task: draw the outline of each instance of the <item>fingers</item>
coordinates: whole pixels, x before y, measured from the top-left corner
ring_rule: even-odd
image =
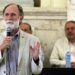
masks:
[[[5,43],[5,47],[9,46],[11,44],[12,40],[12,38],[10,37],[6,37],[3,42],[4,45]]]
[[[38,41],[35,47],[35,49],[39,50],[40,46],[40,43]]]
[[[0,50],[3,50],[11,45],[12,39],[12,37],[6,37],[0,45]]]
[[[38,41],[37,43],[34,47],[33,49],[31,45],[30,44],[30,49],[33,50],[39,50],[40,47],[40,43]]]
[[[12,40],[12,38],[10,37],[6,37],[5,39],[5,43],[6,42],[10,43]]]
[[[30,44],[30,49],[32,56],[35,60],[38,59],[39,55],[40,43],[38,41],[33,48]]]

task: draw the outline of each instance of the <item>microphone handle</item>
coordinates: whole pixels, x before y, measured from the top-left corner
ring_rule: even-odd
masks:
[[[11,32],[7,32],[7,36],[11,36]]]

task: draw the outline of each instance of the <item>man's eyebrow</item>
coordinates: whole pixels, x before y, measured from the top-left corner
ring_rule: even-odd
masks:
[[[10,15],[8,14],[15,15],[16,15],[16,13],[5,13],[5,15]]]

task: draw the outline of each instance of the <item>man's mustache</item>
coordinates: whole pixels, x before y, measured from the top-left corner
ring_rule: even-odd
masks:
[[[6,21],[6,24],[15,24],[11,21]]]

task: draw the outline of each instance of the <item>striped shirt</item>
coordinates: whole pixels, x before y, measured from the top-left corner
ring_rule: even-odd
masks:
[[[19,48],[19,36],[17,35],[11,40],[13,40],[11,45],[8,49],[7,51],[6,64],[6,75],[17,75],[17,69],[18,65],[17,67],[18,63],[18,54],[19,50],[18,52]]]

